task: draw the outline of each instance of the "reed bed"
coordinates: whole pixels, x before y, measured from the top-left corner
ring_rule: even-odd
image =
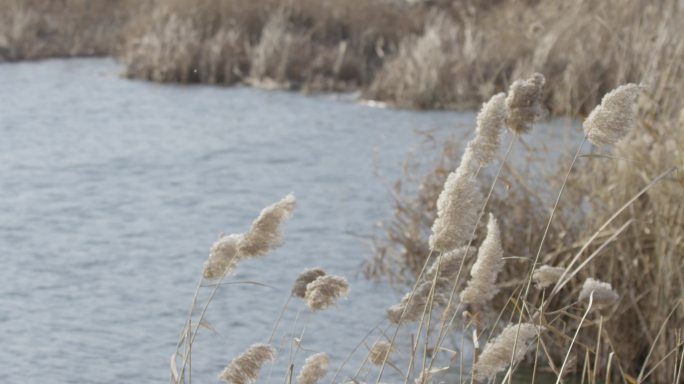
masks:
[[[343,2],[327,0],[300,0],[285,2],[262,0],[247,2],[235,0],[174,0],[159,3],[151,15],[138,20],[138,27],[131,29],[126,39],[126,48],[121,57],[127,68],[127,76],[162,82],[198,82],[229,84],[240,82],[265,87],[314,90],[341,90],[354,89],[369,83],[386,56],[393,55],[403,34],[419,32],[422,11],[401,2],[365,0],[356,0]]]
[[[474,2],[469,0],[420,2],[393,0],[294,0],[282,3],[272,0],[241,1],[237,0],[151,0],[143,3],[126,0],[64,0],[56,2],[5,0],[0,3],[0,60],[15,60],[77,56],[115,56],[126,66],[126,76],[160,82],[232,84],[236,83],[310,91],[362,90],[363,97],[409,108],[473,109],[496,93],[507,90],[514,79],[525,77],[535,71],[546,74],[544,109],[556,114],[588,113],[605,93],[623,83],[646,81],[643,74],[653,62],[653,52],[660,51],[663,44],[682,35],[680,4],[675,0],[654,3],[637,0],[617,1],[548,2],[503,0]]]
[[[302,338],[293,336],[285,383],[322,383],[336,366],[331,382],[366,382],[463,383],[513,383],[518,367],[530,366],[532,383],[548,373],[557,382],[681,383],[684,369],[684,312],[682,299],[684,266],[681,262],[684,222],[679,202],[684,195],[684,181],[677,171],[684,160],[679,132],[684,128],[681,113],[675,121],[665,109],[654,115],[649,108],[674,104],[653,97],[657,84],[623,84],[606,93],[583,122],[584,138],[560,160],[560,172],[544,186],[552,191],[548,202],[530,186],[536,180],[523,178],[508,161],[542,116],[545,76],[537,73],[513,82],[505,94],[494,95],[479,111],[477,126],[463,153],[444,160],[443,174],[430,172],[435,190],[417,189],[421,193],[431,193],[432,202],[420,194],[418,202],[434,207],[417,215],[399,199],[395,203],[404,217],[421,217],[421,221],[390,227],[390,241],[395,241],[400,230],[419,232],[415,240],[392,243],[369,270],[378,273],[392,273],[407,291],[399,303],[388,305],[385,318],[340,362],[331,361],[326,352],[314,352],[297,368],[293,360],[299,351],[308,351]],[[197,289],[212,287],[208,299],[200,304],[195,296],[171,362],[172,383],[191,383],[191,358],[195,337],[215,294],[242,260],[265,256],[281,244],[280,228],[295,209],[295,198],[291,194],[261,211],[246,233],[223,236],[212,246]],[[350,291],[347,280],[318,268],[306,268],[296,277],[284,306],[266,342],[255,343],[216,373],[225,383],[256,383],[263,365],[273,360],[278,351],[271,344],[284,313],[297,298],[312,312],[330,309]],[[364,343],[367,347],[366,359],[354,374],[342,373],[345,363]],[[426,254],[410,254],[404,246],[420,240]],[[648,134],[643,130],[652,130],[648,146],[640,148]],[[684,64],[677,63],[673,77],[684,71]],[[665,139],[664,147],[657,145],[657,139]],[[400,340],[408,332],[410,341]],[[524,213],[514,212],[522,205]],[[372,346],[366,341],[375,336]]]
[[[97,56],[115,55],[123,39],[123,32],[128,26],[129,22],[135,14],[145,13],[152,4],[131,0],[65,0],[53,1],[31,0],[1,0],[0,5],[0,61],[32,60],[56,57]]]
[[[527,322],[545,327],[538,342],[533,364],[555,372],[560,377],[574,371],[586,382],[681,382],[681,364],[684,317],[681,298],[684,291],[683,237],[684,223],[680,202],[684,200],[684,182],[679,171],[684,162],[684,111],[682,107],[682,87],[671,87],[681,83],[684,68],[679,57],[684,51],[682,36],[669,35],[666,17],[657,38],[652,37],[651,58],[643,63],[640,84],[617,86],[603,94],[583,124],[585,140],[579,148],[552,148],[565,154],[551,172],[539,171],[549,167],[547,151],[527,147],[527,169],[519,170],[507,163],[507,155],[499,151],[500,171],[482,169],[478,175],[481,194],[492,193],[487,208],[498,217],[505,263],[493,289],[499,291],[485,308],[465,307],[463,327],[479,335],[496,333],[490,324],[507,320],[519,324]],[[427,142],[439,157],[426,174],[416,174],[413,170],[426,168],[408,163],[405,180],[393,184],[395,217],[383,223],[376,245],[376,256],[366,267],[367,275],[388,278],[404,288],[421,279],[423,265],[431,263],[434,251],[429,234],[440,209],[439,195],[449,183],[449,173],[464,163],[470,143],[462,153],[458,137],[443,143]],[[463,271],[478,270],[476,257],[465,257]],[[483,242],[487,233],[481,225],[473,233],[475,245]],[[468,285],[461,278],[454,291],[463,291]],[[511,132],[507,141],[515,145],[519,133]],[[556,90],[545,88],[543,102]],[[495,179],[504,185],[492,187]],[[561,323],[549,328],[548,321]]]

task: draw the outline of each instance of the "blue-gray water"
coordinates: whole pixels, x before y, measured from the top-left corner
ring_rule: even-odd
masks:
[[[265,258],[242,263],[232,279],[259,281],[276,289],[250,285],[225,285],[207,314],[218,335],[202,329],[193,352],[193,379],[197,382],[216,382],[216,375],[228,361],[252,343],[265,340],[297,274],[305,267],[316,266],[350,278],[350,298],[329,311],[310,314],[297,301],[287,313],[279,334],[304,332],[303,348],[330,353],[332,370],[377,322],[398,294],[382,283],[369,282],[359,276],[359,267],[372,254],[366,238],[376,222],[392,214],[388,194],[373,170],[375,166],[389,181],[398,177],[406,152],[418,148],[417,129],[436,129],[439,135],[464,131],[473,125],[474,113],[417,112],[370,108],[354,102],[352,96],[309,96],[244,88],[159,85],[122,79],[119,66],[107,59],[49,61],[0,65],[0,341],[2,383],[168,383],[169,363],[208,249],[220,233],[244,232],[261,209],[292,191],[298,196],[298,208],[285,227],[285,244]],[[270,379],[266,368],[262,382],[281,382],[288,348],[284,349]],[[360,365],[357,357],[348,366],[353,370]],[[298,364],[309,352],[300,352]]]

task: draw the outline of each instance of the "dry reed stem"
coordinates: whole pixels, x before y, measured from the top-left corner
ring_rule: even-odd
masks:
[[[416,321],[424,313],[426,308],[430,302],[430,297],[434,295],[434,300],[441,305],[446,304],[447,299],[445,295],[445,290],[451,287],[451,282],[447,279],[438,278],[434,284],[433,281],[426,281],[421,284],[413,291],[406,294],[399,303],[392,306],[387,310],[387,317],[390,322],[394,324],[401,325],[406,323]],[[433,290],[433,283],[434,285],[434,293]]]
[[[461,247],[446,253],[441,254],[432,264],[424,276],[424,281],[432,281],[436,275],[440,278],[452,279],[457,275],[465,256],[469,251],[473,251],[477,248],[471,247],[470,248],[465,247]]]

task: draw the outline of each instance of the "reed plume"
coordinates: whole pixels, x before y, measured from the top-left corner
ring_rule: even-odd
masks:
[[[614,144],[626,135],[637,124],[637,102],[641,88],[639,85],[631,84],[622,85],[608,93],[602,98],[600,105],[596,106],[583,123],[583,129],[586,136],[591,143],[597,146]]]
[[[305,298],[306,291],[307,285],[315,280],[319,277],[326,275],[326,272],[320,268],[308,268],[301,272],[298,276],[293,285],[291,293],[293,297],[301,298]]]
[[[411,292],[406,293],[400,302],[390,307],[386,312],[387,317],[390,322],[394,324],[403,324],[418,320],[423,313],[425,308],[429,303],[429,298],[433,283],[433,281],[425,281],[417,287],[411,297]],[[446,305],[449,300],[449,295],[451,291],[452,284],[449,279],[438,278],[435,284],[433,303],[436,305]]]
[[[203,277],[207,279],[219,279],[236,265],[239,260],[238,257],[238,245],[244,235],[238,234],[232,234],[225,236],[221,236],[212,246],[208,260],[204,263],[203,270]]]
[[[441,254],[429,268],[424,277],[425,281],[432,281],[436,273],[439,272],[439,278],[443,278],[450,279],[456,276],[461,266],[463,259],[467,253],[474,252],[476,248],[471,246],[468,251],[468,247],[460,247],[446,253]]]
[[[501,244],[500,230],[495,217],[490,212],[486,237],[479,249],[476,262],[473,265],[471,271],[471,278],[468,282],[467,286],[461,294],[461,300],[464,304],[477,305],[483,305],[490,301],[498,292],[496,285],[496,279],[503,266],[503,250]]]
[[[527,352],[529,344],[532,342],[541,328],[529,323],[518,324],[510,324],[492,341],[487,343],[473,368],[473,378],[478,381],[483,381],[491,379],[498,373],[506,369],[511,361],[511,357],[514,365],[521,361]]]
[[[281,200],[262,210],[259,216],[252,224],[250,229],[238,243],[238,251],[241,259],[244,259],[263,255],[281,244],[280,224],[290,216],[296,204],[296,200],[294,195],[290,193]]]
[[[241,355],[231,361],[230,363],[219,376],[221,380],[227,383],[238,384],[247,384],[255,382],[261,367],[265,362],[272,361],[275,357],[275,348],[267,344],[257,343],[252,345]]]
[[[612,288],[611,284],[591,278],[587,278],[584,283],[580,292],[579,297],[579,301],[588,301],[593,292],[593,305],[598,308],[609,306],[615,303],[619,300],[619,296]]]
[[[543,91],[543,87],[545,83],[545,78],[541,73],[536,73],[526,80],[517,80],[511,84],[505,103],[507,109],[506,124],[511,131],[518,134],[523,134],[529,131],[532,125],[544,112],[544,108],[542,105]]]
[[[326,375],[329,363],[329,358],[327,354],[323,352],[309,356],[305,361],[300,373],[297,378],[297,384],[315,384]]]
[[[349,287],[346,279],[342,277],[329,275],[325,275],[317,278],[306,286],[305,299],[306,304],[312,311],[323,310],[335,304],[338,298],[347,295]]]
[[[546,265],[542,265],[534,271],[532,278],[538,289],[542,289],[557,283],[565,271],[565,268],[559,267],[554,267]]]
[[[466,151],[472,154],[468,157],[473,161],[475,167],[483,167],[493,161],[495,157],[500,144],[500,138],[501,132],[505,124],[506,112],[505,102],[506,96],[503,92],[492,96],[488,102],[484,103],[477,117],[476,137],[467,144]]]
[[[478,220],[478,212],[483,201],[483,197],[477,185],[471,163],[470,157],[466,151],[458,169],[449,175],[439,196],[436,203],[437,209],[437,217],[433,224],[429,243],[432,250],[439,252],[447,252],[460,246],[468,240]]]
[[[382,365],[385,361],[389,359],[389,355],[392,353],[393,349],[392,345],[385,341],[379,341],[374,343],[370,350],[368,357],[368,361],[375,365]]]

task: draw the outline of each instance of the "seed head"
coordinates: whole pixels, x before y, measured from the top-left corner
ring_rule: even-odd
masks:
[[[275,357],[275,348],[266,344],[257,343],[251,346],[242,354],[230,362],[230,363],[218,377],[223,381],[230,384],[247,384],[255,382],[261,367],[266,361],[272,361]]]
[[[322,310],[334,305],[339,297],[346,296],[349,290],[349,286],[346,279],[342,277],[329,275],[325,275],[317,278],[306,286],[305,299],[306,305],[313,311]]]
[[[483,381],[491,379],[498,373],[506,369],[511,361],[512,357],[514,365],[521,361],[527,352],[529,345],[543,329],[530,323],[524,323],[519,325],[515,324],[508,325],[494,340],[486,344],[473,369],[473,375],[476,381]]]
[[[590,142],[597,146],[614,144],[624,137],[631,129],[636,126],[637,118],[637,101],[640,93],[641,87],[638,85],[630,83],[619,87],[606,94],[602,99],[601,103],[592,111],[583,124],[584,132]]]
[[[469,240],[478,218],[478,211],[483,201],[483,197],[478,187],[469,161],[464,157],[459,168],[448,176],[443,189],[437,200],[437,216],[432,227],[432,234],[429,240],[431,249],[438,252],[448,252],[462,245]]]
[[[297,384],[315,384],[326,375],[329,363],[329,356],[325,353],[321,352],[313,355],[307,358],[297,378]]]
[[[500,144],[500,135],[505,123],[506,113],[505,100],[506,96],[505,93],[500,93],[493,96],[488,102],[484,103],[477,117],[477,121],[476,136],[468,144],[466,151],[471,152],[471,156],[475,166],[480,167],[484,167],[494,160],[495,156]]]
[[[561,277],[565,272],[565,268],[548,266],[549,265],[544,265],[536,269],[533,274],[532,278],[536,285],[537,289],[542,289],[557,283]]]
[[[619,300],[619,295],[614,291],[609,283],[602,282],[591,278],[587,278],[584,283],[580,292],[579,297],[579,301],[588,301],[593,292],[593,305],[598,308],[609,306],[615,303]]]
[[[543,87],[545,83],[545,79],[543,75],[536,72],[533,76],[525,80],[517,80],[511,85],[505,102],[507,110],[506,123],[509,129],[514,133],[523,134],[530,130],[532,123],[540,117],[544,112],[544,107],[542,106],[543,92]]]
[[[294,297],[303,298],[305,297],[307,285],[317,279],[318,277],[326,275],[325,271],[320,268],[309,268],[300,273],[295,281],[291,292]]]
[[[473,265],[471,271],[471,278],[468,282],[467,286],[461,294],[461,300],[464,304],[477,305],[483,305],[490,301],[498,292],[498,288],[496,285],[496,279],[503,266],[503,250],[501,244],[500,229],[494,216],[490,213],[487,228],[487,234],[485,239],[479,249],[476,262]]]
[[[238,247],[238,251],[241,259],[264,255],[281,244],[280,224],[290,216],[296,204],[296,200],[293,194],[288,194],[284,198],[268,207],[264,208],[257,219],[253,222],[250,229],[239,242]]]
[[[232,269],[236,265],[239,260],[237,248],[243,236],[239,234],[232,234],[230,235],[220,237],[212,246],[208,260],[204,263],[203,272],[203,277],[209,279],[219,279]]]
[[[378,341],[372,346],[368,356],[368,361],[375,365],[381,365],[388,359],[390,354],[391,354],[393,349],[389,342],[382,341]]]

